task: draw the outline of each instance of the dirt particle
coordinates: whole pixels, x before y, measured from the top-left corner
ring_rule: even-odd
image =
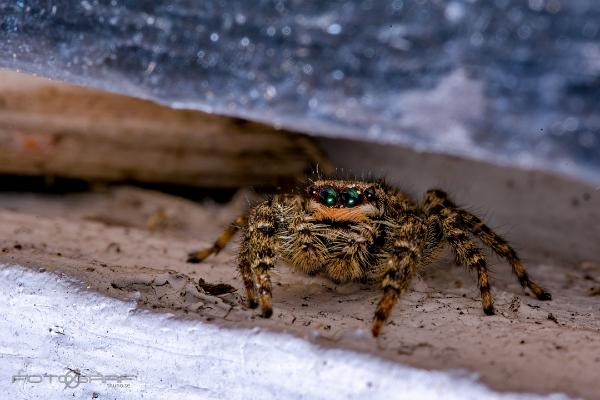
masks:
[[[21,250],[23,248],[22,245],[17,243],[16,245],[15,243],[14,247],[13,245],[14,249]]]
[[[432,345],[426,342],[421,342],[416,344],[410,345],[404,345],[397,349],[397,353],[401,355],[410,355],[414,354],[417,350],[425,348],[430,348],[433,346]]]
[[[594,287],[590,288],[589,292],[589,296],[599,296],[600,294],[600,286],[598,287]]]
[[[117,253],[120,253],[121,251],[121,249],[118,243],[112,242],[107,246],[107,247],[106,251],[108,252],[113,251]]]
[[[203,279],[199,277],[198,285],[202,289],[207,293],[211,295],[216,296],[235,292],[237,289],[230,285],[221,283],[216,284],[212,284],[207,282]]]
[[[549,313],[547,318],[552,321],[556,323],[557,325],[558,323],[558,321],[556,317],[551,313]]]
[[[578,198],[575,197],[571,199],[571,203],[572,207],[576,208],[578,207],[580,203]]]
[[[521,304],[520,299],[518,296],[514,296],[511,301],[509,308],[510,311],[516,314],[519,311],[520,307]]]

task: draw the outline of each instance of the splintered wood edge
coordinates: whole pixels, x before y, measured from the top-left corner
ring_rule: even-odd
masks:
[[[0,70],[0,174],[52,175],[89,180],[114,181],[126,180],[214,187],[267,186],[290,182],[318,167],[322,172],[332,172],[333,168],[312,138],[303,134],[276,129],[262,124],[189,110],[176,110],[147,101],[35,77],[7,70]]]

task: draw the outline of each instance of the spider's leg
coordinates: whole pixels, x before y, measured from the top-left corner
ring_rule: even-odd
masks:
[[[410,214],[401,218],[398,225],[393,229],[389,250],[389,256],[386,262],[382,283],[384,293],[377,306],[372,325],[372,334],[377,338],[383,325],[388,318],[394,305],[400,297],[404,294],[419,263],[423,253],[424,243],[427,237],[427,228],[422,219],[414,215]]]
[[[448,199],[446,193],[438,190],[428,192],[427,196],[431,196],[433,201],[446,207],[455,209],[466,228],[480,239],[482,243],[491,248],[495,253],[509,262],[514,273],[517,277],[523,288],[528,287],[535,296],[540,300],[551,300],[551,294],[542,287],[530,279],[529,276],[516,252],[508,243],[508,242],[490,228],[479,218],[473,214],[464,210],[457,208],[454,203]]]
[[[187,262],[192,263],[200,263],[209,256],[213,254],[217,254],[228,244],[239,229],[247,224],[249,215],[245,214],[239,217],[222,232],[212,246],[204,249],[192,252],[188,254]]]
[[[270,202],[264,202],[252,209],[247,226],[242,237],[239,260],[239,268],[245,285],[250,306],[255,307],[257,303],[257,293],[263,316],[267,318],[272,315],[272,288],[269,271],[274,268],[278,246],[276,235],[276,219]]]
[[[460,264],[465,265],[478,273],[478,284],[481,294],[483,309],[485,314],[490,315],[494,315],[493,299],[490,290],[489,277],[487,265],[484,255],[481,251],[470,238],[470,232],[464,224],[459,213],[447,199],[441,202],[438,200],[439,190],[427,191],[424,207],[425,211],[430,215],[437,215],[440,219],[444,236],[453,249],[456,259]]]
[[[486,225],[476,216],[464,210],[459,210],[460,215],[465,222],[471,232],[477,236],[483,243],[491,248],[495,253],[509,262],[522,287],[528,287],[535,296],[540,300],[551,300],[551,294],[542,287],[530,279],[529,276],[515,250],[509,245],[507,241],[497,234]]]

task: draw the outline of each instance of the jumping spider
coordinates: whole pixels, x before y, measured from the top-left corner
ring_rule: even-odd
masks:
[[[279,258],[296,270],[311,275],[323,273],[335,282],[375,280],[381,282],[383,295],[376,308],[372,325],[372,336],[378,336],[396,301],[403,295],[416,271],[433,260],[445,241],[453,248],[457,262],[477,272],[484,314],[493,315],[494,310],[485,257],[473,240],[472,235],[509,262],[521,285],[528,288],[541,300],[551,300],[551,295],[530,279],[515,251],[509,244],[474,215],[457,207],[443,191],[435,189],[427,192],[422,204],[417,203],[406,194],[382,181],[317,180],[307,182],[301,194],[277,195],[251,209],[249,213],[239,218],[221,234],[211,248],[189,254],[188,262],[200,262],[210,255],[218,253],[231,239],[238,229],[244,229],[238,260],[250,307],[255,308],[260,304],[263,317],[272,316],[272,286],[269,274]]]

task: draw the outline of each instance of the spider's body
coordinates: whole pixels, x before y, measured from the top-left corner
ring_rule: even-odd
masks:
[[[332,182],[322,182],[309,189],[308,197],[292,198],[283,196],[273,198],[273,209],[278,222],[276,236],[282,260],[296,270],[309,274],[324,273],[332,280],[339,283],[348,281],[365,280],[377,276],[380,269],[380,262],[384,257],[386,210],[375,202],[368,203],[361,194],[368,188],[354,183],[337,181],[335,187]],[[338,203],[330,205],[322,204],[319,194],[325,188],[332,188],[337,194],[348,188],[357,193],[361,202],[350,207]]]
[[[247,292],[249,304],[254,307],[260,304],[264,317],[272,315],[270,271],[280,259],[296,270],[308,274],[323,273],[335,282],[380,280],[384,294],[376,310],[372,330],[376,337],[397,299],[405,292],[415,271],[429,262],[446,241],[453,248],[458,262],[467,266],[477,272],[484,312],[489,315],[494,313],[485,258],[470,237],[475,236],[509,262],[522,285],[529,288],[539,299],[547,300],[551,297],[544,289],[530,280],[514,250],[501,238],[472,214],[457,208],[440,189],[428,191],[422,204],[418,204],[407,195],[380,181],[374,182],[331,180],[318,180],[309,183],[301,194],[279,195],[254,207],[248,215],[240,218],[222,234],[211,248],[190,255],[189,261],[198,262],[223,248],[240,226],[244,230],[239,255],[239,267]]]

